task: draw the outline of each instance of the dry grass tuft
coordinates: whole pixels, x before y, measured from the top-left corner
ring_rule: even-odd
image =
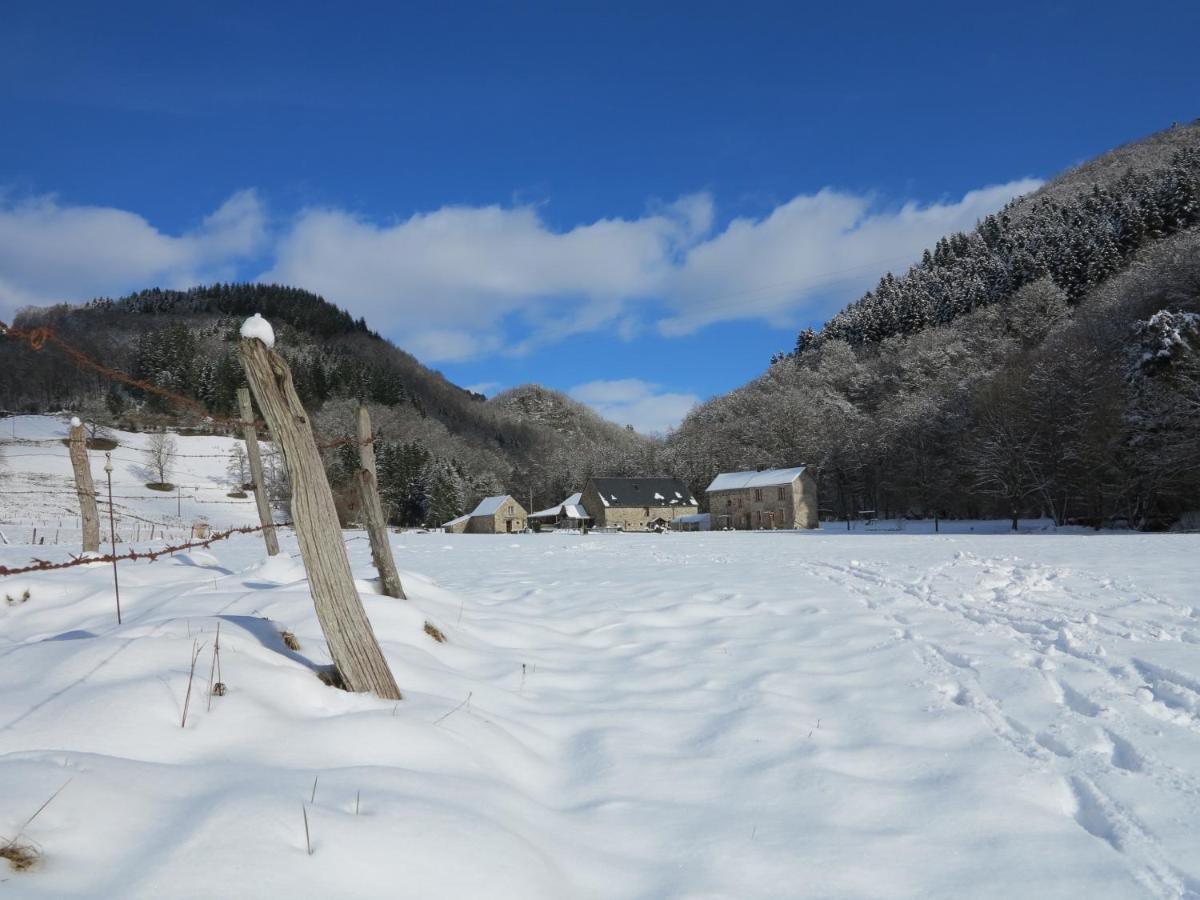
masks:
[[[0,859],[7,860],[11,869],[18,872],[26,871],[34,867],[41,859],[41,853],[35,848],[29,845],[13,843],[8,843],[0,847]]]
[[[282,630],[280,635],[286,647],[294,651],[299,651],[301,647],[300,643],[294,634],[288,630]]]
[[[424,624],[424,631],[434,640],[439,643],[445,643],[447,639],[444,633],[439,628],[427,620]]]
[[[23,603],[28,602],[31,597],[30,589],[26,589],[15,598],[10,595],[5,594],[5,601],[10,605],[15,605],[19,603]]]
[[[172,492],[176,490],[176,486],[172,483],[166,482],[151,482],[145,484],[145,487],[151,490],[162,492]]]

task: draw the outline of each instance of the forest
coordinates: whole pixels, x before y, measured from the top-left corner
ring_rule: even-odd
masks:
[[[972,233],[946,236],[903,277],[885,276],[877,288],[832,317],[821,331],[802,331],[792,352],[778,355],[761,378],[695,409],[666,443],[666,459],[696,485],[716,470],[807,463],[817,469],[825,515],[841,518],[862,515],[942,517],[1050,516],[1058,523],[1164,528],[1200,506],[1200,146],[1200,124],[1170,129],[1091,161],[982,221]]]
[[[336,306],[307,291],[279,285],[220,284],[183,291],[147,290],[128,297],[21,311],[16,324],[46,326],[105,364],[197,400],[213,414],[231,415],[242,376],[236,354],[237,325],[254,311],[274,322],[302,400],[326,437],[351,435],[355,406],[366,402],[376,423],[381,492],[395,525],[441,524],[492,492],[509,492],[534,509],[555,504],[594,475],[669,474],[685,478],[698,496],[718,471],[807,463],[818,476],[824,518],[871,516],[955,518],[1049,516],[1057,522],[1161,529],[1200,509],[1200,123],[1169,129],[1085,163],[981,221],[972,232],[944,236],[903,276],[885,275],[876,288],[832,316],[822,329],[801,331],[791,352],[776,354],[762,377],[696,407],[672,433],[651,439],[608,421],[554,390],[527,384],[489,399],[456,386]],[[177,424],[179,411],[158,397],[78,369],[58,355],[5,340],[0,343],[0,408],[12,412],[75,411],[93,420],[132,429]],[[327,453],[328,467],[348,519],[355,513],[347,481],[354,465],[344,448]]]

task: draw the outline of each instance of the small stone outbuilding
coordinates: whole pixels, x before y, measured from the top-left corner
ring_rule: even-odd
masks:
[[[544,528],[552,528],[570,530],[578,530],[592,525],[593,521],[581,503],[582,493],[573,493],[558,505],[527,515],[531,524],[536,523]]]
[[[757,530],[762,529],[814,529],[818,527],[817,483],[804,465],[786,469],[724,473],[717,476],[706,491],[713,529]]]
[[[472,512],[446,523],[443,527],[448,533],[471,533],[484,534],[511,533],[523,531],[526,527],[527,511],[510,495],[502,495],[483,499]]]
[[[681,480],[671,478],[653,477],[649,478],[594,478],[589,480],[582,494],[582,504],[598,528],[610,528],[627,531],[652,531],[668,527],[679,517],[698,513],[698,503]]]

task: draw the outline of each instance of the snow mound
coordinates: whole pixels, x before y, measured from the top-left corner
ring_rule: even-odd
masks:
[[[249,339],[254,338],[260,339],[268,349],[274,348],[275,336],[272,326],[258,312],[244,322],[240,330],[241,337]]]

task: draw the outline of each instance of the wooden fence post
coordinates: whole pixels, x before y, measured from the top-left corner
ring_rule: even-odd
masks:
[[[283,358],[271,350],[256,336],[240,339],[240,354],[250,387],[283,456],[292,484],[292,517],[316,610],[334,664],[347,687],[353,691],[372,691],[386,699],[400,699],[400,693],[369,622],[353,581],[332,495],[309,420],[295,390],[289,368]]]
[[[357,424],[361,468],[354,476],[369,537],[373,561],[379,575],[382,593],[393,598],[406,599],[387,535],[387,528],[378,492],[376,463],[369,412],[365,405],[359,405]]]
[[[269,503],[255,427],[249,388],[237,388],[237,395],[244,437],[260,522],[263,527],[262,531],[269,557],[279,554],[279,546]]]
[[[73,419],[69,434],[69,453],[74,472],[75,485],[80,505],[82,525],[82,553],[99,552],[100,542],[98,509],[96,501],[95,488],[86,451],[85,430],[82,424],[75,424],[79,420]]]

